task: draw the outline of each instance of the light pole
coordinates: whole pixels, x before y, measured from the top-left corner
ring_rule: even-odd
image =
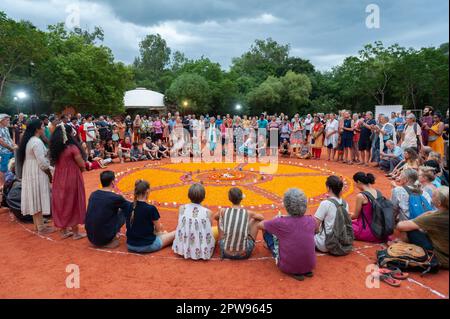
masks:
[[[19,91],[19,93],[18,91],[14,97],[14,100],[17,104],[17,111],[18,115],[20,113],[19,110],[19,103],[27,98],[27,94],[23,91]]]

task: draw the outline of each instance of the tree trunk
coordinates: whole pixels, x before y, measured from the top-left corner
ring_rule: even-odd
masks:
[[[2,77],[2,79],[0,85],[0,98],[2,97],[3,91],[6,81],[6,76]]]

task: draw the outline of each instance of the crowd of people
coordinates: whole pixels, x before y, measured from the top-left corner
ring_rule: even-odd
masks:
[[[348,203],[342,198],[343,182],[338,176],[329,176],[326,182],[328,198],[321,202],[314,216],[305,216],[308,200],[304,192],[296,188],[288,189],[282,198],[287,215],[267,220],[261,215],[243,208],[240,204],[245,195],[236,186],[229,190],[230,207],[214,212],[201,205],[207,195],[203,184],[192,184],[187,195],[191,202],[180,207],[177,228],[169,232],[163,227],[158,209],[146,202],[151,188],[148,181],[137,179],[132,203],[114,192],[115,173],[107,169],[100,174],[101,188],[91,194],[86,205],[83,171],[103,168],[114,162],[153,160],[179,156],[203,156],[203,148],[211,155],[218,151],[222,157],[228,152],[249,157],[271,155],[340,162],[345,164],[378,167],[392,182],[392,193],[387,196],[392,203],[396,229],[402,234],[401,239],[433,251],[441,266],[448,269],[448,119],[426,107],[420,120],[410,111],[374,117],[372,111],[361,114],[344,111],[334,114],[294,115],[292,120],[285,114],[252,116],[203,116],[172,114],[165,116],[127,116],[123,119],[100,116],[95,119],[92,115],[26,116],[19,114],[12,121],[9,115],[0,113],[0,141],[2,204],[8,206],[9,193],[15,188],[20,188],[19,207],[16,215],[19,220],[33,222],[39,235],[55,232],[49,218],[62,237],[77,240],[87,237],[94,246],[113,248],[120,245],[118,237],[121,228],[126,224],[127,250],[138,253],[150,253],[171,245],[174,253],[189,259],[211,259],[218,241],[221,258],[249,259],[254,248],[258,232],[262,230],[265,246],[271,251],[280,269],[301,279],[312,274],[316,261],[315,250],[334,255],[346,255],[352,250],[354,240],[379,243],[392,241],[392,236],[381,236],[370,227],[375,211],[375,202],[383,196],[375,186],[375,175],[360,171],[353,178],[358,191],[354,211],[350,212]],[[418,199],[422,205],[414,205]],[[85,224],[85,232],[80,229]]]

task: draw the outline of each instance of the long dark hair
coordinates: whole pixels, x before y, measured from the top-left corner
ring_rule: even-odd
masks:
[[[19,165],[21,168],[23,164],[26,156],[26,147],[30,139],[34,136],[35,136],[36,131],[42,127],[43,122],[39,119],[33,119],[28,122],[27,125],[26,129],[21,139],[20,145],[18,150],[17,153],[17,161],[21,164]]]
[[[55,165],[60,156],[66,148],[70,145],[75,145],[79,149],[83,159],[86,159],[86,155],[84,151],[81,147],[77,140],[73,137],[72,132],[72,127],[66,124],[64,126],[66,132],[67,140],[66,144],[63,141],[63,136],[62,125],[58,125],[52,135],[50,141],[50,148],[49,146],[50,154],[50,158],[52,165]]]

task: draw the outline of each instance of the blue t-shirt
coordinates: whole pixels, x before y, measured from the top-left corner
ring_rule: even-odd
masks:
[[[404,118],[401,117],[397,117],[395,120],[396,128],[398,132],[403,132],[405,124],[405,122]]]
[[[118,215],[119,209],[126,209],[130,203],[122,196],[109,191],[97,190],[91,194],[88,204],[85,223],[85,227],[89,241],[95,245],[100,246],[106,245],[112,241],[116,234],[119,221],[119,217]]]
[[[127,244],[138,247],[151,245],[155,241],[156,237],[154,233],[154,223],[152,222],[159,220],[160,216],[158,211],[156,207],[141,201],[137,201],[136,206],[134,210],[134,216],[132,225],[131,223],[131,217],[133,210],[133,204],[129,205],[125,212],[127,232]]]
[[[261,120],[260,118],[257,122],[258,124],[258,128],[266,129],[268,125],[268,121],[265,119]]]

